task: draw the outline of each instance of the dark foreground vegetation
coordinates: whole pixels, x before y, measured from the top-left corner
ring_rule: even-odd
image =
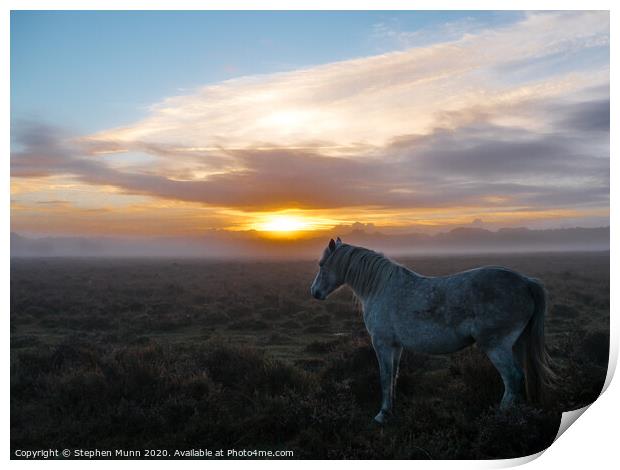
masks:
[[[609,340],[609,252],[604,253],[466,256],[407,259],[401,261],[422,274],[440,275],[486,264],[502,264],[543,280],[549,292],[547,339],[560,379],[544,408],[523,406],[504,413],[497,408],[502,389],[500,379],[488,360],[474,347],[446,357],[404,353],[397,394],[397,419],[383,430],[370,425],[380,401],[377,365],[360,316],[347,289],[322,303],[309,298],[308,288],[316,268],[313,262],[218,262],[175,260],[13,259],[11,266],[11,448],[16,449],[231,449],[293,450],[295,458],[507,458],[527,455],[548,447],[557,432],[561,411],[582,407],[596,399],[605,380]]]

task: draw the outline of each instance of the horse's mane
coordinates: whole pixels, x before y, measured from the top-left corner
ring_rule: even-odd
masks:
[[[330,262],[330,267],[340,274],[344,280],[354,291],[359,296],[366,296],[379,293],[385,286],[393,275],[398,271],[406,268],[392,261],[380,253],[364,248],[346,244],[342,244],[335,251]]]

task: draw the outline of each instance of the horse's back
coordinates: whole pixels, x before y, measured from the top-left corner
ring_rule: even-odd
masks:
[[[484,341],[494,337],[501,337],[523,328],[531,316],[534,307],[528,284],[531,280],[517,272],[500,266],[486,266],[442,277],[428,277],[418,276],[413,273],[398,281],[392,294],[394,300],[391,316],[394,326],[394,330],[400,342],[413,348],[433,352],[440,352],[459,349],[475,341]]]

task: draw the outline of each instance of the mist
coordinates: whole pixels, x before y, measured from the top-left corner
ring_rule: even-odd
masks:
[[[256,231],[236,232],[222,230],[195,237],[146,237],[134,238],[100,237],[32,237],[11,232],[11,257],[180,257],[226,259],[310,259],[318,258],[330,237],[340,236],[344,242],[369,248],[394,256],[483,253],[538,252],[565,251],[595,251],[610,250],[609,227],[587,228],[568,228],[535,230],[527,228],[501,228],[495,231],[471,227],[461,227],[434,234],[418,232],[399,234],[386,234],[379,231],[354,230],[346,232],[334,230],[303,238],[270,238]]]

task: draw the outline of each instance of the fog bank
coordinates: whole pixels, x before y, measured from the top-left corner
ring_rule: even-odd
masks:
[[[356,230],[346,233],[323,233],[319,236],[300,239],[282,239],[268,238],[254,231],[244,232],[214,231],[199,237],[173,238],[141,238],[29,237],[11,232],[11,257],[167,257],[232,258],[310,259],[319,257],[330,236],[339,236],[347,243],[364,246],[391,255],[401,255],[513,252],[610,250],[609,227],[534,230],[526,228],[505,228],[494,231],[479,228],[463,227],[432,235],[423,233],[389,234]]]

